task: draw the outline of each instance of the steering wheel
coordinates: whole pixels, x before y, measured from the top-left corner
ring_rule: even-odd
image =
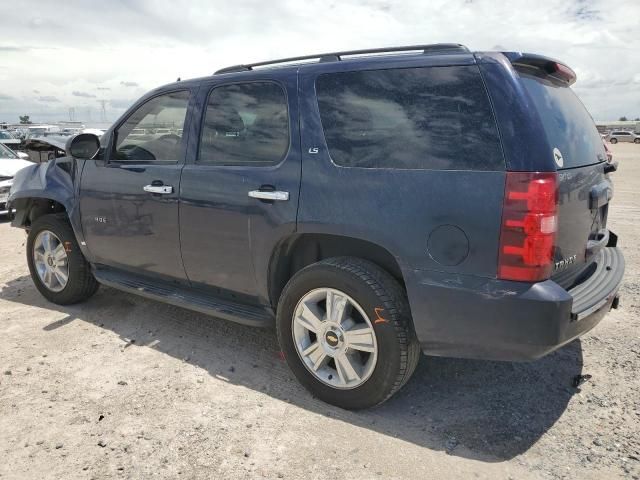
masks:
[[[118,149],[118,153],[123,155],[126,160],[146,160],[151,161],[157,159],[153,153],[146,149],[137,145],[127,145]]]
[[[166,134],[161,136],[156,140],[167,141],[173,141],[175,145],[181,141],[181,137],[175,134]]]

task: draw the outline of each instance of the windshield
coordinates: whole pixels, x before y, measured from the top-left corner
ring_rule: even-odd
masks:
[[[603,142],[592,118],[576,95],[568,86],[560,84],[532,75],[521,73],[520,77],[526,89],[532,98],[540,116],[548,139],[552,148],[559,149],[563,157],[563,168],[573,168],[597,163],[606,159]]]
[[[5,131],[0,131],[0,139],[12,139],[14,138],[9,132]]]
[[[11,149],[1,144],[0,145],[0,159],[17,159],[18,157]]]

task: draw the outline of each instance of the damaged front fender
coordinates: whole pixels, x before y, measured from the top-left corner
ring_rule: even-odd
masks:
[[[36,207],[40,210],[44,208],[51,208],[53,212],[65,210],[73,225],[77,213],[75,180],[76,176],[76,159],[63,157],[45,163],[32,165],[18,171],[15,175],[8,199],[9,211],[15,211],[12,221],[12,226],[23,228],[28,227],[33,217],[32,208]]]

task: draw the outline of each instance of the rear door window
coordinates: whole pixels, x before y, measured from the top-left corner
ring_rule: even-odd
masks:
[[[201,136],[198,159],[198,163],[220,165],[245,165],[249,166],[272,165],[280,162],[289,149],[289,127],[287,102],[284,91],[279,85],[269,82],[253,82],[220,86],[213,89],[209,96]]]
[[[496,126],[487,94],[476,66],[449,66],[345,72],[320,75],[316,81],[316,90],[322,124],[331,158],[338,165],[348,167],[404,169],[491,170],[505,169]]]
[[[594,164],[605,160],[606,156],[602,139],[592,118],[582,103],[572,90],[566,85],[554,82],[548,79],[520,72],[521,81],[532,98],[543,124],[545,132],[552,148],[559,149],[563,157],[563,169],[572,168]]]

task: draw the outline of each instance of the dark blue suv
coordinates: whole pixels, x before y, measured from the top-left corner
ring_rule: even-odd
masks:
[[[173,83],[150,92],[129,109],[100,140],[91,135],[79,135],[67,142],[67,157],[22,170],[16,175],[10,198],[14,226],[28,229],[27,258],[35,286],[53,303],[68,304],[87,299],[102,284],[252,326],[276,325],[282,351],[295,376],[317,397],[344,408],[364,408],[384,402],[408,380],[423,354],[505,360],[526,360],[541,357],[593,328],[616,305],[625,264],[614,234],[605,227],[616,165],[607,162],[603,143],[589,114],[570,88],[576,76],[566,64],[538,55],[509,52],[472,53],[460,44],[441,44],[325,54],[225,68],[208,77]]]

